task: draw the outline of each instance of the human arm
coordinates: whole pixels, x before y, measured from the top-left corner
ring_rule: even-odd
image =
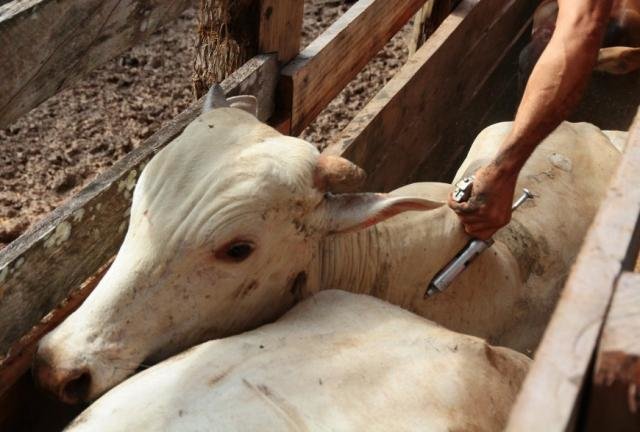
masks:
[[[596,61],[606,24],[611,10],[612,0],[558,0],[559,10],[555,30],[547,46],[533,70],[528,82],[511,131],[493,160],[474,174],[473,188],[469,200],[460,204],[450,198],[449,205],[459,216],[467,232],[474,237],[486,239],[492,236],[495,231],[508,223],[511,217],[511,207],[516,183],[519,172],[538,144],[560,124],[576,106],[587,83]]]

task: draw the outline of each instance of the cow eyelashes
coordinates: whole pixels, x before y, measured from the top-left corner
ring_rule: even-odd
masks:
[[[218,250],[215,254],[216,258],[226,261],[233,262],[241,262],[247,259],[252,253],[255,249],[255,245],[251,242],[242,240],[244,241],[233,241],[225,245]]]

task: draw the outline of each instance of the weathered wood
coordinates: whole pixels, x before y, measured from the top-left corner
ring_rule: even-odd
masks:
[[[414,20],[411,40],[409,44],[409,56],[413,55],[423,44],[448,15],[458,1],[450,0],[428,0],[425,4],[414,17]]]
[[[366,190],[391,190],[414,178],[418,170],[432,174],[425,180],[449,180],[442,164],[450,164],[457,154],[465,150],[465,145],[452,146],[451,142],[466,131],[457,128],[461,115],[483,89],[486,82],[526,29],[535,5],[528,0],[465,0],[454,10],[420,49],[395,76],[353,120],[345,129],[337,140],[324,151],[328,154],[338,154],[348,158],[363,168],[368,174]]]
[[[282,70],[283,108],[291,115],[291,134],[299,134],[369,61],[384,45],[409,19],[425,1],[423,0],[399,0],[392,2],[385,0],[360,0],[316,39]]]
[[[62,322],[65,318],[78,308],[97,285],[108,269],[112,260],[111,260],[92,276],[66,298],[53,310],[48,314],[26,334],[11,346],[6,356],[0,360],[0,395],[4,394],[31,366],[33,357],[40,339]]]
[[[73,82],[84,74],[146,38],[163,24],[175,18],[194,2],[192,0],[22,0],[10,2],[0,6],[0,58],[2,62],[0,69],[0,127],[6,127],[14,120]]]
[[[595,432],[599,431],[616,432],[636,432],[640,430],[640,274],[627,272],[623,274],[619,279],[604,326],[597,353],[591,396],[588,410],[587,430]]]
[[[507,430],[515,432],[526,431],[558,431],[570,429],[579,405],[579,397],[589,372],[589,367],[615,284],[621,270],[633,268],[640,238],[640,178],[640,115],[637,115],[619,166],[612,180],[610,188],[587,235],[581,251],[566,284],[556,309],[535,356],[535,361],[525,381],[511,415]]]
[[[200,0],[199,21],[194,63],[193,88],[197,98],[202,97],[213,83],[219,83],[243,64],[258,53],[258,43],[260,0]]]
[[[304,4],[303,0],[262,0],[261,3],[259,39],[259,52],[264,53],[277,52],[279,62],[284,63],[288,62],[294,58],[299,52],[301,39]]]
[[[116,253],[127,227],[132,190],[138,176],[151,157],[180,133],[198,114],[201,105],[199,101],[181,114],[91,183],[78,194],[53,212],[44,220],[0,252],[0,353],[6,353],[9,347],[110,258]],[[259,118],[264,121],[270,116],[273,108],[273,98],[278,72],[277,62],[274,55],[262,55],[251,60],[220,84],[228,95],[241,93],[257,95],[259,102]]]

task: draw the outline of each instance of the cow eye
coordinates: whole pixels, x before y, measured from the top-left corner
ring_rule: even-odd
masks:
[[[238,242],[234,242],[224,246],[216,255],[219,258],[227,261],[240,262],[245,260],[251,255],[255,248],[254,244],[250,242],[246,241],[240,241]]]

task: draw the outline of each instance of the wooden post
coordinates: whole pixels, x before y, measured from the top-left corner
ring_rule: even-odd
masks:
[[[640,274],[628,272],[622,275],[619,280],[602,333],[597,354],[591,396],[588,411],[587,431],[631,432],[640,430]]]
[[[264,53],[277,52],[278,61],[282,64],[289,62],[296,56],[300,50],[304,4],[303,0],[262,0],[261,4],[259,38],[259,52]]]
[[[413,55],[424,43],[427,39],[444,20],[453,8],[454,3],[459,3],[453,0],[428,0],[425,4],[415,16],[414,21],[412,36],[409,46],[409,55]]]
[[[197,97],[201,97],[214,82],[220,82],[251,58],[259,53],[277,52],[279,62],[284,63],[296,56],[299,50],[304,4],[302,0],[200,0],[200,17],[193,78],[194,90]]]
[[[193,86],[196,97],[200,98],[214,82],[220,82],[258,52],[258,26],[259,0],[200,0],[198,36],[194,66]]]

